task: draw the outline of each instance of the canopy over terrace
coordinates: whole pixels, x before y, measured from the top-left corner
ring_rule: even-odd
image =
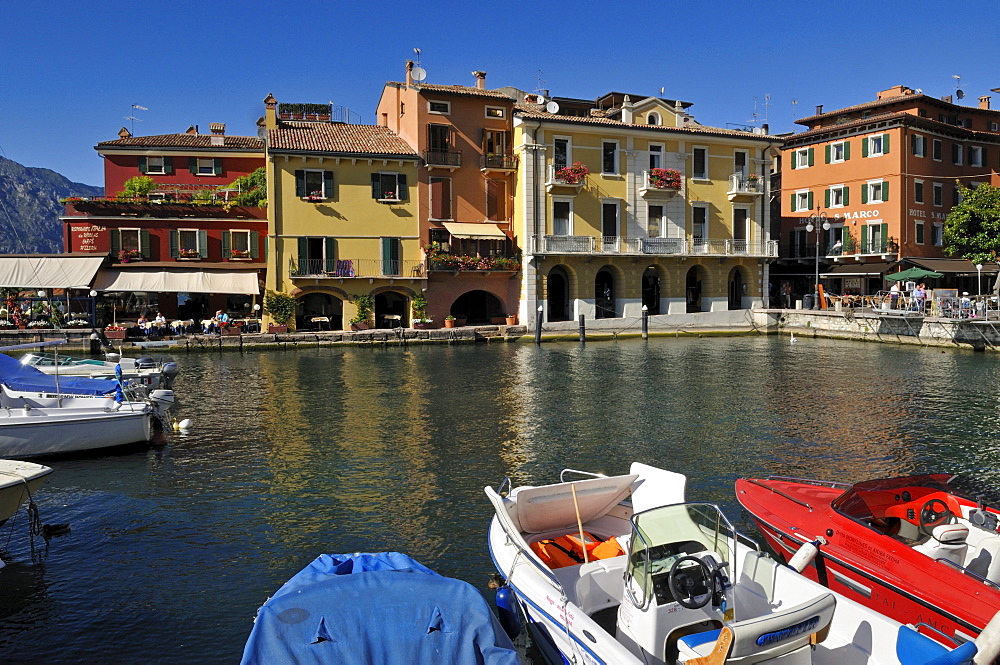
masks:
[[[94,288],[106,292],[188,293],[256,295],[260,292],[256,270],[233,271],[218,270],[214,271],[208,270],[159,269],[155,270],[124,270],[110,269],[101,271],[97,276]]]
[[[102,256],[73,256],[69,255],[51,256],[38,255],[26,256],[0,256],[0,287],[22,289],[90,289],[98,271],[106,259]]]

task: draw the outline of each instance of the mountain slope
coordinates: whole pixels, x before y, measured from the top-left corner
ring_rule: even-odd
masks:
[[[103,188],[72,182],[60,174],[45,168],[26,167],[16,162],[0,157],[0,254],[17,253],[61,253],[63,248],[62,225],[58,218],[64,213],[64,207],[57,201],[68,196],[103,196]]]

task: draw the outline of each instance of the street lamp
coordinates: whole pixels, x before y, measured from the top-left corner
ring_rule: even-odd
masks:
[[[983,264],[976,264],[975,267],[977,271],[977,297],[981,297],[982,293],[981,288],[981,272],[983,268]]]
[[[811,215],[807,218],[806,232],[811,233],[814,229],[817,231],[816,244],[815,278],[814,287],[814,300],[813,309],[819,309],[819,268],[820,240],[819,227],[822,226],[823,231],[828,231],[831,227],[824,212],[818,212]]]

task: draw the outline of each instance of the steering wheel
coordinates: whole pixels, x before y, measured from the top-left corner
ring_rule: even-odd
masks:
[[[948,523],[948,520],[954,516],[952,512],[945,501],[935,498],[927,501],[920,510],[919,519],[919,528],[921,532],[928,536],[932,536],[933,529],[937,526]],[[938,505],[943,509],[935,510]]]
[[[674,599],[683,607],[690,609],[698,609],[705,606],[711,601],[713,596],[709,588],[709,582],[712,578],[713,571],[707,562],[696,556],[683,556],[676,560],[670,570],[668,580],[669,589]],[[695,589],[700,587],[705,590],[703,599],[699,600],[695,596]],[[683,565],[692,563],[696,565]]]

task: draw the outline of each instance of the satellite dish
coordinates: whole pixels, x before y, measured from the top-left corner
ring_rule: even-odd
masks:
[[[558,104],[553,101],[549,101],[546,105],[546,110],[551,114],[557,114],[560,108]]]
[[[533,94],[526,95],[525,100],[526,102],[535,104],[540,105],[545,105],[546,101],[543,95],[535,93]]]
[[[426,70],[420,67],[414,67],[411,71],[411,76],[414,81],[420,82],[426,79],[427,74]]]
[[[963,90],[957,88],[956,93],[956,98],[960,100],[964,98],[965,94]]]

